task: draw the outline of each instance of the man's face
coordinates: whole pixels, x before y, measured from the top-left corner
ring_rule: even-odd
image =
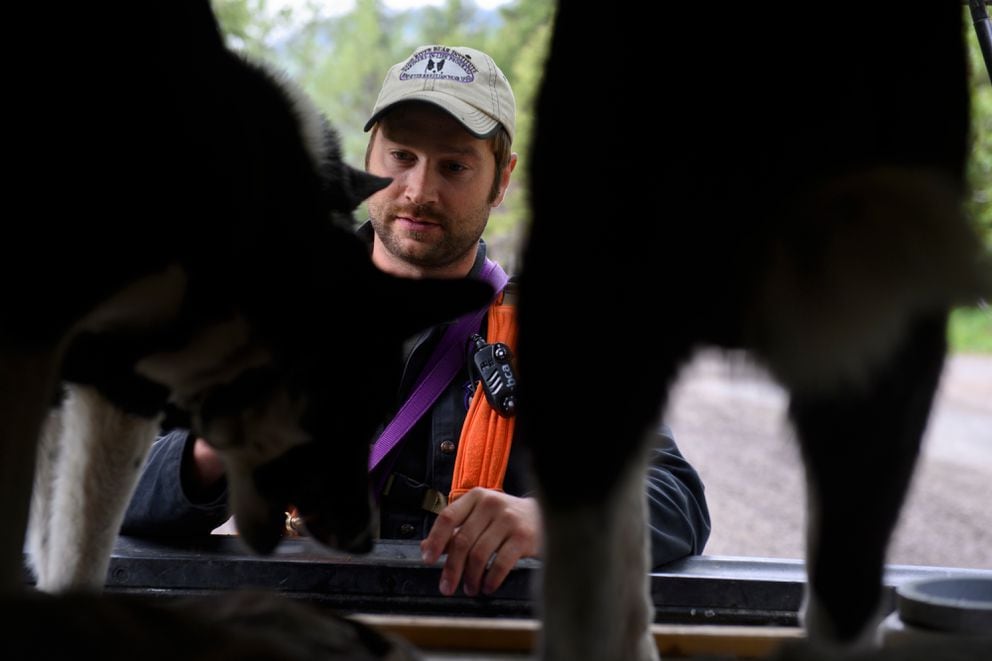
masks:
[[[383,118],[371,149],[368,166],[369,173],[393,178],[391,185],[368,198],[368,207],[376,236],[372,258],[384,270],[402,275],[444,277],[454,277],[466,275],[475,258],[477,243],[485,227],[493,204],[489,198],[495,172],[495,158],[488,140],[479,139],[471,135],[453,118],[442,110],[426,104],[412,103],[399,106]]]

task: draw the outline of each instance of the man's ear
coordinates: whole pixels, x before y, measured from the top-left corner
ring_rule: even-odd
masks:
[[[509,161],[501,174],[499,189],[499,192],[493,201],[491,205],[494,208],[501,204],[508,188],[511,175],[517,163],[518,157],[518,153],[511,153]]]

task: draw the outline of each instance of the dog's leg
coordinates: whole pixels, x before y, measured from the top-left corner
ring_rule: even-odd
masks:
[[[811,642],[859,646],[871,645],[878,618],[883,617],[881,594],[886,549],[908,487],[945,356],[945,317],[940,315],[917,324],[886,364],[879,366],[860,388],[838,389],[829,393],[794,393],[790,408],[801,441],[809,486],[809,511],[807,551],[808,592],[804,606],[804,622]]]
[[[56,472],[61,449],[62,425],[62,407],[56,407],[49,412],[43,425],[39,439],[27,537],[28,560],[35,577],[51,574],[47,567],[42,567],[41,563],[49,557],[45,550],[49,544],[48,537],[54,504]]]
[[[0,359],[0,468],[0,500],[5,506],[5,518],[0,546],[0,592],[7,593],[22,589],[24,582],[24,535],[27,524],[38,437],[46,411],[50,404],[57,362],[56,357],[49,353],[5,352]]]
[[[100,589],[105,581],[111,549],[144,460],[158,429],[159,421],[124,414],[91,388],[72,386],[63,406],[61,448],[57,459],[51,516],[46,534],[47,544],[39,550],[41,555],[36,564],[42,572],[38,577],[38,588],[51,592],[74,588]]]
[[[550,320],[566,318],[584,305],[582,289],[564,293],[553,278],[532,269],[529,273],[526,308],[522,287],[520,339],[521,401],[515,432],[531,451],[545,531],[540,596],[537,609],[543,625],[539,649],[542,661],[647,661],[659,658],[650,628],[655,613],[649,590],[645,478],[647,445],[657,435],[650,432],[664,406],[666,393],[684,353],[662,345],[657,351],[645,351],[627,335],[630,328],[651,327],[633,311],[625,317],[605,302],[584,322],[583,332],[564,333]],[[593,355],[597,344],[612,349],[609,358],[588,366],[580,359]],[[588,387],[562,387],[563,381],[573,377]],[[653,308],[644,305],[642,314],[651,315]]]
[[[526,309],[522,289],[520,338],[521,398],[516,433],[531,451],[544,525],[543,567],[538,612],[543,625],[539,649],[542,661],[647,661],[659,658],[650,628],[655,613],[649,591],[645,475],[648,444],[665,404],[667,389],[685,352],[659,347],[651,353],[625,335],[632,328],[651,328],[634,310],[625,317],[605,303],[586,319],[582,332],[564,333],[550,320],[566,318],[585,303],[581,289],[571,296],[532,269]],[[580,359],[594,354],[597,343],[612,350],[607,360],[595,361],[594,370]],[[597,387],[562,387],[563,381],[572,378]],[[644,305],[642,314],[651,315],[654,308]],[[608,323],[621,318],[625,323]]]
[[[646,459],[643,450],[636,454],[637,461],[627,462],[613,490],[603,500],[573,507],[562,507],[552,502],[542,502],[546,539],[543,574],[543,631],[540,658],[546,661],[600,661],[605,660],[644,661],[658,659],[657,649],[650,631],[654,610],[647,579],[649,567],[649,540],[646,533],[647,507],[644,486]]]

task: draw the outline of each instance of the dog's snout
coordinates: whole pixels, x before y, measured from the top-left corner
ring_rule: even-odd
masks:
[[[377,510],[360,507],[347,512],[328,510],[303,515],[302,518],[307,535],[329,548],[349,553],[364,554],[370,552],[373,548],[378,526]]]

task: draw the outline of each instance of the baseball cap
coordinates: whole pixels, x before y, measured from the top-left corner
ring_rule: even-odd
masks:
[[[490,56],[476,49],[458,46],[431,45],[419,47],[409,58],[394,65],[388,71],[369,120],[363,129],[367,131],[394,105],[401,102],[418,100],[434,104],[451,114],[472,134],[479,138],[490,138],[501,124],[506,129],[512,141],[515,131],[515,99],[506,77]]]

